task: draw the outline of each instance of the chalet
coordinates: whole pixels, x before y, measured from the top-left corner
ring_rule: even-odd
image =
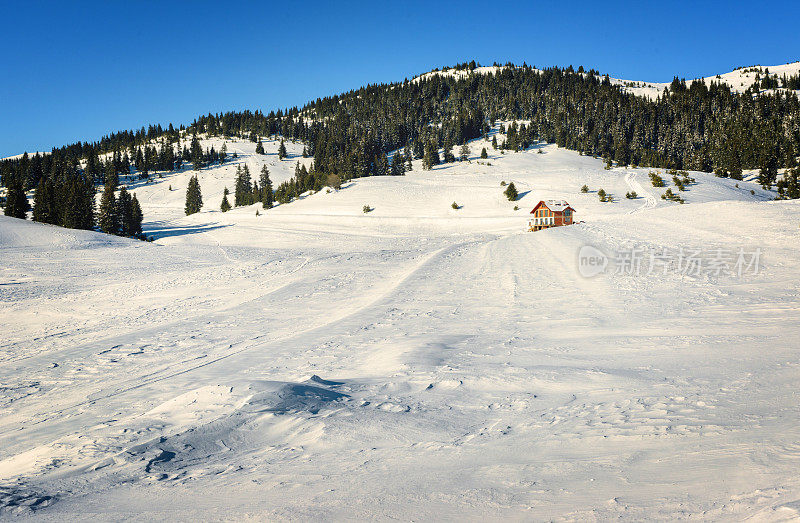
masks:
[[[535,206],[531,212],[533,216],[529,223],[529,231],[538,231],[547,228],[567,225],[571,225],[573,222],[574,209],[570,207],[568,203],[562,200],[549,200],[545,201],[541,201]]]

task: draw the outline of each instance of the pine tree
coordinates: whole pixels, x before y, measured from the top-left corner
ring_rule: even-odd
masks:
[[[453,147],[451,143],[446,142],[444,146],[444,163],[451,163],[455,162],[455,157],[452,151]]]
[[[120,224],[118,212],[119,210],[117,204],[113,185],[107,183],[102,194],[98,214],[98,225],[101,231],[110,234],[118,234],[120,228]]]
[[[466,161],[468,160],[471,153],[470,149],[467,143],[464,143],[461,148],[460,151],[460,158],[459,156],[460,161]]]
[[[498,145],[496,136],[493,136],[492,141],[492,145],[493,149],[497,150],[498,149]]]
[[[488,158],[488,154],[486,148],[484,147],[481,152],[480,158],[482,159],[486,159]]]
[[[227,147],[226,143],[223,143],[219,153],[219,159],[220,163],[224,163],[227,157]]]
[[[440,159],[438,151],[438,148],[434,142],[428,142],[425,148],[425,152],[423,158],[423,170],[431,170],[433,166],[440,164]]]
[[[398,150],[392,158],[392,162],[390,170],[390,174],[394,176],[399,176],[404,174],[405,170],[405,162],[402,154]]]
[[[58,209],[57,211],[55,190],[52,183],[47,178],[41,178],[35,192],[33,210],[33,220],[43,223],[55,224],[59,224]]]
[[[113,161],[106,162],[105,170],[104,183],[107,184],[111,183],[116,188],[119,184],[119,178]]]
[[[229,191],[227,187],[224,188],[223,198],[220,207],[221,212],[226,212],[230,210],[231,206],[228,200]]]
[[[504,192],[505,196],[507,197],[509,201],[515,201],[518,197],[518,192],[513,182],[509,183],[509,184]]]
[[[261,141],[258,141],[255,151],[256,154],[264,155],[265,153],[265,151],[263,145]]]
[[[375,158],[374,165],[375,163],[375,169],[374,174],[377,176],[383,176],[389,174],[389,164],[387,156],[384,154],[378,154]]]
[[[194,170],[200,170],[203,165],[203,160],[204,154],[200,145],[197,135],[195,134],[192,139],[190,149],[190,155]]]
[[[287,157],[287,153],[285,145],[284,140],[282,139],[279,147],[278,152],[279,159],[283,159]]]
[[[243,206],[253,204],[252,191],[252,185],[248,166],[246,164],[242,167],[237,165],[237,175],[235,184],[234,203],[235,206]]]
[[[130,163],[130,159],[127,153],[126,152],[123,156],[122,161],[120,167],[120,171],[124,176],[128,177],[130,174],[130,170],[131,166]]]
[[[261,172],[260,180],[261,186],[261,199],[263,209],[270,209],[273,205],[273,187],[269,175],[269,171],[266,165],[263,165]]]
[[[202,205],[203,205],[201,192],[197,176],[195,175],[190,178],[186,193],[185,214],[189,215],[200,212]]]
[[[418,159],[423,158],[424,152],[422,141],[418,139],[413,141],[412,147],[413,153],[413,158]]]
[[[117,200],[117,212],[119,227],[118,235],[126,236],[132,236],[134,227],[133,219],[132,200],[130,195],[124,185],[120,190]]]
[[[95,192],[93,180],[83,174],[71,174],[62,190],[62,199],[59,206],[63,212],[60,221],[61,225],[68,228],[89,230],[93,229],[95,221],[94,211],[95,207]],[[73,166],[70,170],[74,173],[75,170]]]
[[[130,228],[131,234],[135,236],[139,236],[142,234],[142,230],[143,214],[139,203],[137,198],[135,194],[133,194],[131,200],[131,223]]]
[[[8,216],[22,219],[26,219],[28,211],[30,207],[24,190],[21,182],[13,181],[8,186],[4,214]]]

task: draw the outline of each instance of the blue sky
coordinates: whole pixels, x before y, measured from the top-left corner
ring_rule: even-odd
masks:
[[[799,2],[775,1],[763,7],[754,2],[663,2],[653,5],[643,2],[447,2],[147,2],[27,2],[2,7],[4,22],[0,27],[0,156],[51,148],[78,141],[93,141],[110,132],[155,123],[190,123],[197,114],[230,110],[283,108],[369,83],[397,81],[431,69],[473,59],[485,64],[510,61],[545,66],[585,65],[620,78],[667,82],[676,74],[688,78],[711,75],[745,65],[770,65],[800,60]]]

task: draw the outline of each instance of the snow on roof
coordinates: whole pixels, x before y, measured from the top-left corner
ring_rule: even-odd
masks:
[[[567,207],[571,208],[568,203],[564,200],[547,200],[543,202],[546,207],[552,211],[557,212],[563,212]]]

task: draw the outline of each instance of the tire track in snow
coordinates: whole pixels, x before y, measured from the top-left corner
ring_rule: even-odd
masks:
[[[465,246],[482,242],[483,239],[455,243],[436,250],[423,257],[400,275],[394,282],[378,291],[376,296],[373,296],[364,303],[322,323],[294,333],[289,336],[271,341],[266,344],[252,343],[258,340],[260,336],[251,338],[245,346],[235,349],[213,359],[181,369],[177,369],[168,374],[158,376],[142,381],[142,375],[134,378],[138,383],[109,393],[95,396],[88,393],[86,400],[59,409],[46,418],[30,423],[30,425],[37,425],[63,415],[69,410],[119,396],[144,387],[190,373],[199,369],[213,365],[256,348],[263,349],[273,346],[280,346],[293,339],[298,338],[329,327],[355,316],[389,298],[416,274],[430,265],[437,259]],[[234,344],[229,344],[228,349],[234,348]],[[188,361],[197,361],[197,357]],[[167,367],[164,371],[169,371],[171,367]]]
[[[656,207],[657,201],[654,196],[641,185],[636,179],[636,172],[628,172],[625,176],[625,182],[631,189],[633,191],[640,195],[644,196],[645,202],[639,207],[628,212],[629,215],[646,209]]]

